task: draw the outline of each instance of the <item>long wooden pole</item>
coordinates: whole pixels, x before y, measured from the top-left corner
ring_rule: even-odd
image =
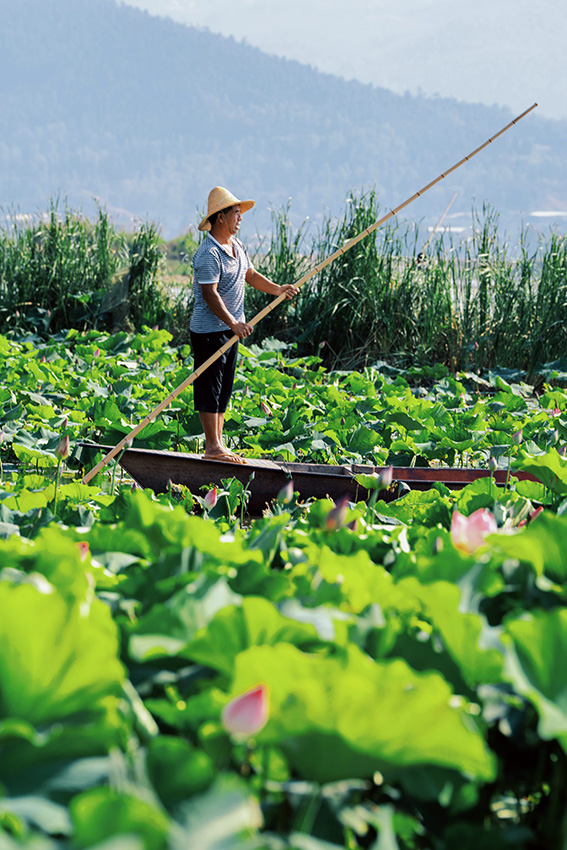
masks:
[[[339,249],[315,266],[293,285],[298,288],[343,254],[369,235],[407,206],[476,155],[538,106],[536,102],[497,133],[473,151],[392,210],[359,234],[349,240]],[[114,447],[108,453],[97,465],[84,476],[83,483],[87,483],[106,466],[109,461],[118,454],[151,422],[182,392],[226,351],[235,343],[239,341],[239,337],[235,334],[217,351],[186,379],[165,399],[158,405]],[[255,326],[286,298],[285,293],[278,296],[250,320],[249,324]]]

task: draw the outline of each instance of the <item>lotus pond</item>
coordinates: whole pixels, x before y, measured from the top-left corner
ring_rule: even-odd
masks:
[[[567,769],[567,517],[567,395],[563,373],[548,373],[537,395],[519,372],[449,373],[444,367],[399,372],[383,364],[358,372],[326,372],[316,358],[301,359],[279,342],[243,348],[234,401],[226,422],[228,440],[242,454],[347,463],[492,466],[510,471],[507,488],[487,478],[452,493],[441,484],[426,492],[409,491],[386,503],[377,488],[369,503],[300,502],[286,488],[259,520],[246,515],[246,488],[227,478],[214,496],[177,487],[162,496],[139,490],[114,467],[85,487],[77,444],[83,438],[113,444],[191,373],[190,351],[171,347],[167,332],[151,330],[135,336],[69,332],[48,340],[0,338],[0,849],[198,850],[353,850],[565,848]],[[140,446],[198,452],[203,439],[189,390],[135,441]],[[517,481],[516,469],[532,472],[539,481]]]

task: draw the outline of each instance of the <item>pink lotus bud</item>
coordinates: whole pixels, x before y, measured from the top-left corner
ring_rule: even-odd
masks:
[[[281,488],[278,494],[277,499],[278,504],[282,505],[289,504],[293,497],[294,492],[293,481],[291,480],[282,488]]]
[[[131,439],[126,440],[124,444],[124,450],[126,450],[132,448],[133,442],[133,438],[129,438]]]
[[[557,451],[560,456],[565,457],[567,453],[567,445],[564,445],[557,449]]]
[[[224,708],[221,715],[221,721],[226,731],[237,738],[248,738],[260,731],[267,723],[269,711],[268,702],[268,688],[264,683],[259,685],[230,701]]]
[[[561,411],[559,407],[557,405],[552,411],[551,415],[555,417],[557,417],[561,415]]]
[[[55,450],[56,456],[63,460],[68,457],[70,448],[70,443],[69,436],[70,435],[66,434],[60,441]]]
[[[477,341],[475,341],[474,344],[474,349],[475,351],[479,349],[479,345]]]
[[[378,477],[377,489],[381,490],[384,489],[388,489],[392,483],[393,477],[393,466],[391,465],[382,470],[379,474]]]
[[[531,513],[529,517],[529,522],[532,523],[544,510],[543,506],[539,506],[536,510]]]
[[[93,357],[95,358],[99,357],[100,353],[100,349],[98,348],[97,347],[93,353]]]
[[[216,485],[213,489],[208,491],[204,498],[203,503],[204,506],[207,511],[215,507],[217,503],[217,490]]]
[[[559,440],[559,433],[558,429],[554,429],[554,430],[551,435],[551,440],[554,444],[555,443]]]
[[[454,546],[459,549],[469,554],[474,553],[484,542],[486,535],[497,532],[497,524],[493,515],[487,509],[481,508],[467,517],[456,511],[452,514],[451,531],[451,538]]]
[[[272,416],[272,412],[269,406],[263,401],[261,402],[261,406],[263,413],[267,416]]]
[[[80,554],[80,560],[85,561],[89,552],[89,543],[85,541],[81,541],[76,544]]]
[[[68,417],[65,417],[62,422],[61,425],[61,429],[64,430],[68,427]]]
[[[346,527],[350,530],[356,533],[358,528],[358,524],[356,516],[350,523],[348,523]]]
[[[334,508],[329,511],[325,519],[325,527],[329,530],[335,530],[343,525],[349,501],[348,496],[344,496],[336,503]]]
[[[512,444],[514,445],[518,445],[518,446],[522,443],[523,435],[523,429],[519,429],[519,430],[512,434]]]
[[[43,356],[41,357],[39,362],[41,363],[45,363],[46,362],[46,358],[47,357]]]
[[[20,317],[20,312],[21,311],[17,310],[15,312],[15,317],[18,318]]]
[[[497,459],[493,456],[492,455],[489,459],[488,463],[488,467],[491,472],[495,472],[498,468],[498,464]]]
[[[50,317],[51,315],[51,310],[49,309],[47,309],[46,313],[47,317]]]

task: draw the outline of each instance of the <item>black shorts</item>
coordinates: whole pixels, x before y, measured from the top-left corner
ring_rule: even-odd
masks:
[[[222,413],[226,411],[232,391],[238,356],[238,342],[236,342],[213,363],[194,381],[194,407],[199,412]],[[230,330],[217,332],[205,333],[196,333],[191,331],[190,335],[193,352],[195,370],[213,355],[235,334]]]

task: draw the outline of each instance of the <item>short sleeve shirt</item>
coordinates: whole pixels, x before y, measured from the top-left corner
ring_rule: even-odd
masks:
[[[230,314],[239,322],[245,321],[244,307],[245,275],[252,266],[247,250],[239,239],[232,237],[233,254],[228,246],[220,245],[209,233],[198,248],[193,258],[194,283],[193,281],[194,307],[190,325],[191,331],[198,333],[208,333],[228,330],[228,326],[209,309],[202,295],[201,286],[216,284],[218,293]]]

